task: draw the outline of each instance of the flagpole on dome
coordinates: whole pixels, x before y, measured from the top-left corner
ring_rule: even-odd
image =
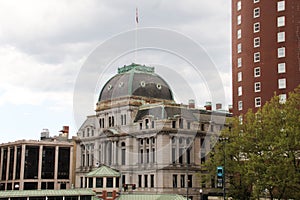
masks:
[[[135,63],[139,63],[137,61],[137,54],[138,40],[138,25],[139,21],[138,12],[138,7],[136,7],[136,14],[135,19],[136,23],[135,32]]]

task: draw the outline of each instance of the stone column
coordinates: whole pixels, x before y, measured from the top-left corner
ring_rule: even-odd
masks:
[[[3,160],[3,151],[4,151],[2,147],[1,150],[0,155],[1,153],[0,159],[1,157],[0,162],[0,180],[2,180],[2,174]]]
[[[55,159],[54,174],[54,189],[59,189],[57,183],[58,185],[57,181],[58,183],[58,161],[59,151],[59,147],[57,146],[55,146]]]
[[[70,180],[70,184],[73,185],[73,183],[74,183],[76,182],[72,179],[74,178],[73,173],[73,167],[74,161],[73,157],[74,153],[73,150],[74,152],[74,148],[72,145],[70,148],[70,159],[69,163],[70,161],[69,176]]]
[[[117,158],[118,152],[117,141],[114,141],[114,148],[113,146],[114,152],[114,163],[113,164],[117,165],[118,163]]]
[[[99,154],[99,149],[100,151],[99,147],[99,143],[97,139],[94,144],[95,144],[94,149],[94,159],[95,157],[94,161],[95,163],[99,163],[100,165]]]
[[[152,153],[153,155],[152,148],[152,137],[150,137],[149,140],[149,163],[153,163],[153,159],[151,158],[153,158]]]
[[[180,149],[179,145],[180,147],[179,142],[179,138],[175,137],[175,142],[176,146],[175,153],[175,163],[178,163],[178,160],[181,155],[179,153],[179,147]]]
[[[40,145],[39,149],[39,153],[38,166],[38,189],[42,188],[41,187],[41,182],[42,176],[41,178],[42,171],[42,167],[43,151],[43,145]]]
[[[112,141],[111,144],[111,160],[112,158],[111,163],[113,166],[115,163],[115,141]]]
[[[9,174],[9,165],[11,164],[10,161],[10,146],[8,146],[7,151],[8,151],[7,155],[7,159],[6,168],[7,166],[6,171],[6,180],[8,180],[9,176],[8,178]]]
[[[146,140],[147,139],[143,138],[143,156],[142,154],[143,158],[143,163],[146,163],[146,155],[147,157],[146,152]]]
[[[20,188],[18,189],[23,190],[24,188],[24,175],[25,165],[25,161],[26,145],[24,144],[22,144],[21,160],[21,164],[20,175]]]
[[[170,151],[169,156],[169,163],[173,164],[171,163],[173,163],[172,156],[172,152],[173,144],[172,137],[169,137],[169,153]],[[156,141],[156,147],[158,142],[159,141]],[[156,159],[157,161],[157,158]]]
[[[101,163],[106,164],[106,142],[102,142],[102,160],[103,162]]]
[[[16,173],[16,169],[17,155],[17,146],[15,146],[14,149],[14,159],[13,174],[13,180],[15,180]],[[13,187],[14,189],[14,186]]]

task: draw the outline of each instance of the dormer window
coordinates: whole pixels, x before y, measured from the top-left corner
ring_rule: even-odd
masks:
[[[126,125],[126,114],[122,114],[121,117],[121,125]]]
[[[111,116],[109,118],[109,127],[113,127],[114,125],[114,118],[115,117]]]
[[[176,128],[176,121],[174,121],[176,120],[172,121],[172,128]]]
[[[145,119],[145,125],[146,129],[149,129],[149,119]]]
[[[104,118],[100,118],[99,120],[99,124],[100,128],[104,128],[104,122],[105,124]]]
[[[90,135],[90,129],[88,128],[86,129],[87,133],[86,135],[87,135],[88,138]]]
[[[182,129],[183,129],[183,119],[181,117],[179,120],[179,128]]]

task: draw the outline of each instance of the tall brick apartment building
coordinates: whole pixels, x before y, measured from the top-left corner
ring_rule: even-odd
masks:
[[[282,101],[285,101],[287,94],[300,84],[300,0],[277,0],[273,1],[261,0],[232,0],[232,64],[233,86],[233,109],[234,115],[240,115],[246,113],[250,108],[255,111],[273,96],[275,91],[278,96],[279,94]]]

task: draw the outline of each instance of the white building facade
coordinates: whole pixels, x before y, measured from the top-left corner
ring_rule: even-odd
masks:
[[[154,73],[154,68],[144,66],[136,64],[132,64],[118,69],[118,73],[107,82],[100,93],[95,115],[88,116],[77,133],[78,141],[76,164],[76,187],[84,188],[88,186],[88,180],[87,173],[101,165],[106,165],[120,171],[120,189],[125,184],[134,184],[137,188],[132,192],[139,193],[158,194],[169,193],[187,195],[193,199],[199,198],[199,189],[205,187],[201,176],[207,153],[213,146],[220,131],[223,127],[227,113],[196,109],[191,105],[185,105],[179,104],[174,101],[172,92],[169,86],[161,77]]]

